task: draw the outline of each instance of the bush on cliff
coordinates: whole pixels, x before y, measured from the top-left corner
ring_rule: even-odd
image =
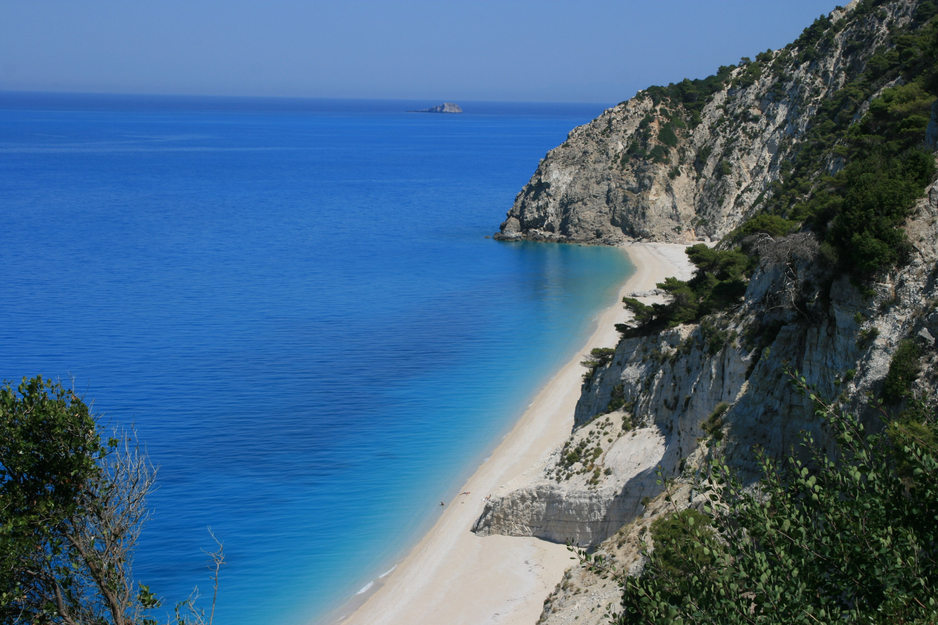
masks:
[[[615,354],[615,348],[593,348],[588,356],[580,364],[588,369],[583,375],[583,381],[588,387],[597,370],[603,368],[611,362]]]
[[[896,404],[911,393],[912,384],[919,374],[921,367],[920,359],[921,353],[918,347],[913,340],[908,339],[901,342],[893,355],[888,372],[885,378],[881,395],[884,402],[888,404]]]
[[[821,101],[796,149],[789,151],[779,167],[779,178],[768,185],[750,208],[761,206],[761,212],[731,234],[737,242],[749,233],[764,232],[777,237],[803,224],[817,233],[835,270],[865,282],[905,260],[910,249],[902,225],[935,176],[934,158],[922,147],[933,103],[938,92],[938,5],[932,0],[919,2],[908,25],[888,24],[886,43],[864,59],[860,53],[871,41],[846,35],[843,55],[848,66],[845,84]],[[791,87],[792,75],[802,63],[813,61],[830,48],[835,35],[847,26],[868,19],[885,19],[880,0],[861,0],[846,18],[835,22],[822,15],[781,53],[761,53],[754,63],[744,58],[732,86],[746,88],[768,71],[773,72],[773,97],[783,98]],[[712,94],[724,88],[736,66],[724,66],[712,77],[645,89],[639,96],[667,105],[669,123],[663,125],[659,140],[675,146],[670,129],[682,116],[692,127],[701,122],[701,110]],[[692,162],[698,175],[703,171],[713,147],[702,147]],[[732,173],[731,163],[724,158],[716,164],[712,176],[718,180]],[[652,157],[655,162],[665,162],[662,145]],[[752,121],[748,109],[736,121]]]
[[[728,237],[731,241],[739,241],[749,236],[756,234],[768,234],[774,238],[778,238],[784,236],[797,226],[799,222],[786,219],[779,216],[765,213],[762,213],[745,222],[735,229]]]

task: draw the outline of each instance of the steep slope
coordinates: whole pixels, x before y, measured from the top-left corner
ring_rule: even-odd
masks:
[[[754,60],[743,59],[739,66],[724,67],[708,79],[650,88],[609,110],[596,119],[571,131],[565,143],[549,152],[515,200],[496,238],[613,244],[626,239],[677,242],[720,239],[756,209],[801,147],[822,103],[861,73],[870,57],[887,42],[890,31],[907,26],[914,19],[917,2],[892,2],[848,20],[855,2],[811,26],[797,41],[782,50],[761,52]]]

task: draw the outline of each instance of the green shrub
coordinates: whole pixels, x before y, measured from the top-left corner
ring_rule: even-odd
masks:
[[[37,376],[14,387],[8,382],[0,383],[0,624],[93,624],[126,623],[156,625],[152,612],[162,603],[146,584],[134,579],[132,567],[134,549],[142,527],[149,515],[145,500],[154,483],[154,470],[130,433],[115,431],[105,433],[97,417],[75,392]],[[203,613],[194,606],[194,597],[177,605],[173,622],[204,625]],[[219,567],[224,555],[219,551],[210,555]]]
[[[671,277],[656,285],[671,296],[670,303],[646,305],[633,298],[624,298],[624,303],[634,314],[637,325],[617,324],[616,329],[625,337],[645,335],[667,328],[698,321],[705,315],[722,310],[737,304],[745,293],[748,276],[755,268],[756,259],[748,256],[738,249],[730,250],[715,250],[704,244],[697,244],[686,249],[687,256],[697,268],[693,278],[687,282]]]
[[[658,137],[659,141],[672,148],[677,146],[678,138],[674,132],[672,123],[665,123],[659,130]]]
[[[758,233],[765,233],[775,238],[781,237],[785,235],[798,225],[797,221],[789,220],[779,216],[765,213],[761,213],[756,216],[748,220],[735,229],[730,235],[731,240],[739,241],[748,236]]]
[[[653,306],[647,305],[634,298],[628,297],[622,299],[626,308],[633,313],[635,319],[639,324],[643,324],[653,319],[655,315],[655,309]]]
[[[708,145],[701,148],[696,154],[694,166],[698,173],[704,168],[713,150],[712,146]]]
[[[921,354],[920,350],[913,340],[907,339],[900,343],[892,358],[888,372],[885,378],[881,395],[882,400],[888,404],[895,404],[908,395],[913,383],[920,373],[921,366],[920,362]]]
[[[101,472],[98,462],[106,450],[101,441],[97,424],[86,405],[73,392],[37,376],[13,388],[7,381],[0,388],[0,566],[0,621],[13,623],[24,617],[30,622],[44,622],[49,616],[42,605],[32,600],[37,596],[54,597],[56,584],[71,585],[81,575],[77,570],[73,571],[67,534],[72,516],[82,517],[82,494],[93,485]]]
[[[733,81],[733,87],[744,88],[751,86],[762,76],[762,65],[758,62],[753,63],[749,62],[746,68],[746,70]]]
[[[917,477],[915,473],[916,461],[913,449],[918,448],[926,450],[934,456],[938,456],[938,430],[936,426],[934,410],[929,411],[920,399],[914,399],[909,407],[888,424],[887,435],[892,445],[892,451],[896,464],[896,469],[908,487],[914,487]]]
[[[915,202],[921,195],[935,173],[934,158],[923,150],[916,149],[907,151],[900,157],[890,158],[879,149],[873,149],[867,157],[856,160],[838,175],[842,185],[844,200],[830,230],[829,240],[837,249],[841,265],[856,276],[868,280],[881,271],[898,263],[910,247],[901,227]]]
[[[662,145],[655,145],[647,155],[656,163],[670,163],[669,152],[668,148]]]
[[[678,83],[672,83],[665,87],[657,86],[649,87],[643,93],[651,97],[656,106],[659,102],[668,101],[674,106],[683,108],[689,115],[689,119],[692,127],[700,123],[700,112],[711,96],[724,87],[726,81],[735,66],[720,66],[716,74],[703,79],[692,80],[686,79]]]
[[[725,160],[721,160],[717,165],[713,174],[719,179],[732,174],[732,167],[730,162]]]
[[[615,348],[594,348],[582,363],[580,364],[588,369],[583,375],[583,380],[585,384],[589,385],[597,370],[604,367],[610,363],[615,354]]]
[[[721,402],[715,407],[713,411],[701,425],[701,427],[707,435],[717,441],[721,441],[723,438],[722,428],[724,424],[723,416],[729,408],[729,404],[725,402]]]
[[[634,139],[628,146],[626,154],[629,156],[633,156],[639,158],[644,158],[647,156],[647,152],[642,146],[640,142]]]
[[[879,329],[874,326],[867,329],[860,330],[858,334],[857,345],[860,349],[864,348],[873,342],[879,335]]]
[[[679,512],[669,514],[656,519],[651,526],[651,536],[656,552],[660,553],[657,563],[666,574],[676,579],[685,578],[689,580],[712,567],[714,563],[714,554],[704,546],[702,540],[696,540],[695,531],[705,535],[706,539],[712,539],[714,533],[708,517],[695,509],[686,509]],[[678,583],[671,593],[678,597],[689,587]]]
[[[611,394],[609,403],[607,405],[605,412],[608,413],[616,411],[625,406],[626,402],[624,391],[624,385],[621,383],[614,386]]]
[[[731,332],[725,327],[721,327],[707,318],[703,318],[700,323],[700,330],[703,341],[707,351],[711,356],[715,355],[721,351],[736,338],[735,331]]]

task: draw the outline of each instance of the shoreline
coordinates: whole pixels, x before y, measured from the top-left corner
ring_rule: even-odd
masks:
[[[622,285],[615,303],[597,315],[594,329],[586,344],[540,389],[517,423],[479,466],[433,526],[399,563],[355,595],[325,621],[345,625],[490,624],[533,625],[540,615],[543,602],[573,561],[565,546],[530,537],[477,536],[469,530],[484,508],[484,497],[510,484],[514,486],[540,473],[553,450],[562,445],[572,430],[574,409],[580,394],[583,368],[579,363],[592,348],[615,346],[619,339],[613,326],[628,317],[620,299],[634,291],[647,291],[670,275],[686,279],[691,269],[684,252],[687,244],[633,243],[621,246],[635,269]]]

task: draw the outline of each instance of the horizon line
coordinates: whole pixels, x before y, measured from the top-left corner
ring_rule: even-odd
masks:
[[[626,100],[613,103],[605,102],[587,102],[524,100],[428,98],[416,97],[408,98],[312,96],[206,94],[178,93],[113,92],[105,91],[34,90],[0,88],[0,96],[11,95],[89,96],[176,98],[191,98],[241,100],[245,99],[264,100],[295,100],[299,101],[312,100],[345,101],[402,102],[461,102],[482,103],[576,105],[588,106],[595,105],[610,108]]]

